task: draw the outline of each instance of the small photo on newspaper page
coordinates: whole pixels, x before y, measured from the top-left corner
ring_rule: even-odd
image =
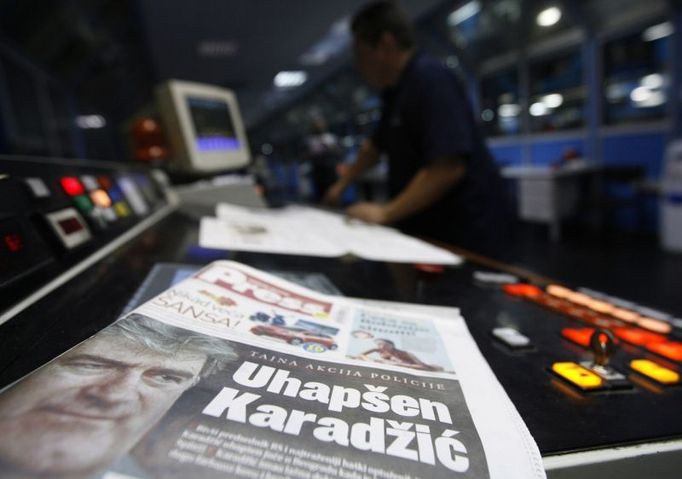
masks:
[[[352,359],[357,359],[374,363],[405,367],[422,371],[436,371],[454,373],[442,340],[431,321],[425,321],[419,317],[412,317],[383,309],[371,308],[357,308],[349,340],[347,356]]]

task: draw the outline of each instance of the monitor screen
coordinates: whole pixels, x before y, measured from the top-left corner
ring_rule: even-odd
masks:
[[[187,103],[190,113],[195,133],[195,139],[196,147],[200,152],[213,151],[236,150],[240,148],[240,143],[230,113],[228,104],[223,99],[216,99],[204,98],[196,96],[187,96]]]

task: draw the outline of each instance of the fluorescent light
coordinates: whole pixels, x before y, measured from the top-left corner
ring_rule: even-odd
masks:
[[[78,115],[75,121],[77,126],[82,129],[98,129],[106,127],[106,121],[104,117],[100,115]]]
[[[671,21],[668,21],[652,26],[646,29],[642,34],[642,39],[648,42],[657,40],[666,37],[670,35],[674,32],[674,27]]]
[[[645,108],[656,107],[664,104],[667,96],[661,91],[653,91],[649,90],[644,87],[638,87],[632,91],[630,97],[633,101],[636,108]]]
[[[520,105],[516,104],[503,104],[498,107],[498,116],[502,118],[508,118],[515,117],[519,115],[521,111]]]
[[[549,112],[549,108],[548,107],[545,103],[541,102],[538,102],[534,103],[530,106],[529,111],[531,115],[536,117],[545,115]]]
[[[462,23],[479,13],[481,9],[481,5],[479,1],[475,0],[472,0],[453,11],[448,17],[448,23],[454,26]]]
[[[562,16],[562,11],[558,7],[554,6],[546,9],[540,12],[537,16],[536,21],[539,26],[545,27],[549,27],[556,24],[560,20]]]
[[[542,97],[541,102],[548,108],[557,108],[562,105],[564,100],[563,95],[556,93],[552,93]]]
[[[644,102],[648,100],[653,92],[649,88],[642,86],[632,89],[630,94],[630,98],[633,102],[638,103]]]
[[[638,108],[644,108],[660,106],[665,103],[666,97],[665,93],[659,90],[653,91],[645,86],[641,86],[632,90],[630,94],[630,98],[635,104],[634,106]]]
[[[640,85],[647,88],[652,89],[657,89],[662,87],[664,83],[664,79],[662,75],[658,73],[653,73],[655,74],[650,74],[645,76],[640,79]]]
[[[290,88],[299,86],[303,84],[307,79],[307,73],[304,71],[283,71],[278,73],[274,78],[274,85],[279,88]]]

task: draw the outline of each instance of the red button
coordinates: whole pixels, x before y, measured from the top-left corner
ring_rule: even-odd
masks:
[[[63,177],[60,179],[60,183],[64,191],[70,196],[75,196],[80,195],[84,193],[84,188],[81,182],[77,178],[73,177]]]
[[[5,244],[8,250],[13,253],[16,253],[20,251],[24,248],[24,243],[22,237],[17,233],[4,234],[3,239]]]
[[[664,342],[650,343],[645,346],[648,350],[658,354],[669,359],[676,361],[682,361],[682,343],[669,341],[662,341]]]
[[[614,334],[620,339],[629,343],[640,346],[647,344],[662,342],[666,340],[665,336],[640,329],[622,327],[613,329]]]
[[[565,338],[581,346],[589,347],[591,337],[595,330],[592,328],[565,328],[561,330],[561,335]]]
[[[508,294],[515,296],[533,298],[537,298],[542,294],[542,290],[535,286],[528,284],[518,283],[520,284],[507,284],[503,286],[503,290]]]

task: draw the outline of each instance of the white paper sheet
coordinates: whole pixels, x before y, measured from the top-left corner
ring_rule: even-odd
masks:
[[[463,261],[460,257],[448,251],[412,237],[405,235],[394,229],[347,219],[340,215],[311,208],[296,206],[275,210],[246,208],[220,203],[217,207],[217,218],[202,218],[200,232],[200,246],[208,248],[330,257],[352,254],[361,258],[378,261],[457,265]]]

